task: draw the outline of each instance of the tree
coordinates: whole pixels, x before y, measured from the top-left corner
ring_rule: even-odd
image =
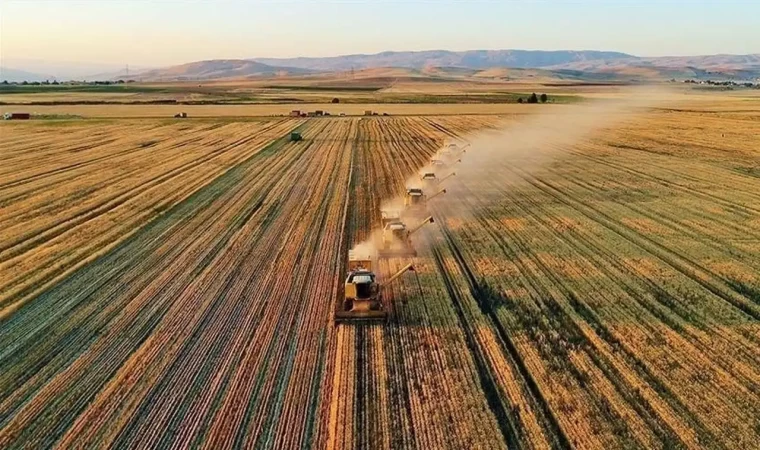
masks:
[[[528,103],[529,103],[533,104],[538,103],[538,98],[536,94],[534,93],[532,93],[530,97],[528,99]]]
[[[331,103],[336,104],[340,102],[341,101],[337,98],[333,98],[331,102]]]
[[[24,85],[28,85],[28,82],[25,80],[20,84]]]
[[[546,103],[548,100],[548,96],[544,93],[542,93],[540,97],[540,102],[542,103]]]
[[[520,105],[521,104],[524,102],[522,97],[521,97],[520,98],[519,97],[517,101]]]
[[[3,85],[7,85],[9,84],[7,80],[3,80],[2,83]]]

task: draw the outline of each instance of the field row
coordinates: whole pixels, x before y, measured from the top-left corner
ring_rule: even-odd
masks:
[[[248,159],[270,142],[297,126],[298,122],[277,121],[225,125],[211,124],[168,125],[164,124],[110,125],[99,127],[95,132],[89,127],[25,127],[21,133],[7,132],[0,139],[5,164],[0,171],[0,276],[0,318],[5,316],[78,268],[111,249],[141,226],[208,184],[232,167]]]
[[[394,291],[394,319],[391,327],[362,326],[339,332],[339,348],[355,394],[353,401],[354,429],[341,430],[343,447],[499,447],[503,446],[604,448],[627,445],[743,448],[757,440],[756,424],[746,419],[760,415],[760,356],[758,228],[760,182],[735,166],[747,164],[743,145],[734,140],[724,149],[670,153],[660,142],[679,139],[678,131],[654,133],[631,121],[628,132],[645,151],[609,145],[620,136],[616,129],[566,148],[540,148],[511,153],[505,141],[503,154],[468,152],[456,169],[458,175],[447,184],[448,193],[430,205],[438,223],[418,240],[417,277],[405,276]],[[405,176],[421,164],[387,157],[388,150],[373,149],[362,167],[383,195],[356,209],[359,218],[402,192]],[[485,120],[467,130],[467,121],[436,117],[430,124],[445,135],[483,140],[467,131],[495,126]],[[378,218],[356,224],[355,236],[366,237]],[[734,160],[713,160],[714,150],[736,155]],[[401,267],[405,261],[392,261],[386,275]],[[376,167],[400,166],[382,173]]]
[[[760,179],[752,173],[757,122],[735,117],[710,117],[706,133],[733,137],[708,143],[690,129],[704,119],[689,113],[655,113],[642,117],[627,116],[620,125],[572,143],[528,139],[518,131],[529,126],[524,117],[466,116],[347,118],[300,121],[275,119],[247,122],[110,122],[96,128],[80,123],[66,125],[12,124],[0,132],[0,149],[10,165],[0,168],[0,308],[0,438],[1,448],[250,448],[591,448],[624,447],[749,448],[760,438],[754,418],[760,416],[760,205]],[[332,324],[331,316],[342,288],[347,250],[369,238],[378,227],[382,206],[394,202],[448,137],[474,143],[445,185],[448,192],[428,205],[437,222],[415,236],[416,268],[387,289],[391,312],[389,324]],[[398,257],[380,262],[380,274],[388,276],[410,260]],[[294,128],[304,133],[301,143],[286,140]],[[507,127],[516,136],[490,130]]]

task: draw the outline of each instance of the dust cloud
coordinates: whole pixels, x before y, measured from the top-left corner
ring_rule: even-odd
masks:
[[[357,244],[350,250],[353,257],[357,259],[367,259],[372,260],[373,264],[376,262],[375,260],[378,250],[377,244],[381,241],[381,230],[375,229],[370,233],[370,237],[366,240]]]
[[[502,124],[493,129],[482,131],[451,141],[466,148],[466,152],[449,159],[446,166],[426,165],[415,172],[407,181],[406,188],[422,188],[428,197],[443,189],[447,192],[431,200],[427,210],[438,220],[455,220],[460,223],[472,219],[475,210],[495,206],[504,201],[503,194],[504,190],[530,176],[538,173],[549,165],[571,156],[572,149],[601,131],[615,126],[659,105],[667,93],[664,88],[641,87],[622,91],[613,98],[593,100],[576,105],[525,105],[525,108],[545,108],[546,111],[526,115]],[[376,246],[381,237],[381,230],[375,229],[368,240],[351,249],[358,258],[376,254]],[[404,212],[403,197],[382,201],[381,211],[401,211],[402,220],[415,222],[416,217]],[[438,185],[424,183],[419,177],[426,172],[434,172],[439,179],[453,173],[457,174]],[[430,239],[415,239],[417,245],[429,246]],[[442,159],[443,146],[432,159]]]
[[[663,88],[641,87],[620,92],[615,98],[593,100],[581,104],[553,107],[546,107],[546,112],[523,116],[495,128],[464,137],[460,142],[470,145],[459,161],[443,172],[455,171],[456,175],[442,184],[448,192],[432,201],[431,210],[444,217],[466,220],[471,217],[473,207],[480,208],[495,205],[504,201],[503,193],[506,188],[542,171],[550,165],[572,156],[571,150],[606,129],[610,129],[658,105],[667,94]],[[526,105],[527,108],[544,108],[544,105]]]

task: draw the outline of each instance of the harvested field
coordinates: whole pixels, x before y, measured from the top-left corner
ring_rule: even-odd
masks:
[[[190,118],[207,117],[231,117],[286,116],[294,109],[305,111],[324,110],[336,115],[342,112],[349,115],[363,115],[366,110],[371,110],[380,114],[406,115],[447,114],[451,115],[474,114],[491,114],[534,113],[540,112],[538,108],[531,108],[526,105],[508,104],[427,104],[423,103],[407,104],[400,103],[392,104],[341,104],[319,103],[302,103],[297,105],[289,104],[216,105],[87,105],[83,104],[65,105],[40,105],[24,106],[0,105],[0,114],[20,110],[29,111],[33,114],[49,114],[72,115],[90,118],[138,118],[153,117],[170,118],[179,111],[186,111]],[[565,105],[549,105],[553,107],[562,107]]]
[[[480,130],[520,124],[523,118],[498,109],[499,115],[444,115],[409,117],[159,121],[148,119],[0,124],[0,398],[0,448],[569,448],[752,448],[760,437],[760,114],[653,111],[643,116],[626,116],[621,123],[571,145],[512,155],[507,152],[487,165],[463,167],[470,175],[446,181],[447,194],[429,205],[437,221],[415,237],[417,269],[389,287],[392,315],[388,324],[332,324],[332,312],[342,289],[347,249],[367,239],[380,220],[380,205],[402,193],[406,183],[450,137],[469,139]],[[409,261],[395,257],[381,262],[380,274],[387,277]],[[288,142],[292,130],[302,131],[303,142]]]

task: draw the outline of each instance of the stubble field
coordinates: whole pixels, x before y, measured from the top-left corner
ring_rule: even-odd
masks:
[[[510,141],[486,164],[477,164],[479,132],[499,128],[517,130],[530,119],[520,114],[400,117],[157,121],[152,119],[11,123],[0,125],[0,365],[0,447],[5,448],[503,448],[751,448],[760,437],[760,125],[757,112],[737,110],[718,112],[661,110],[623,116],[616,124],[568,145],[536,145],[535,151],[510,153]],[[347,250],[370,236],[380,220],[380,205],[402,193],[408,180],[451,137],[473,141],[458,176],[446,182],[449,192],[429,205],[437,223],[420,232],[416,268],[389,288],[392,317],[387,325],[332,324],[335,299],[341,295]],[[380,263],[385,277],[410,261],[398,257]],[[304,142],[287,142],[291,130],[302,131]]]

